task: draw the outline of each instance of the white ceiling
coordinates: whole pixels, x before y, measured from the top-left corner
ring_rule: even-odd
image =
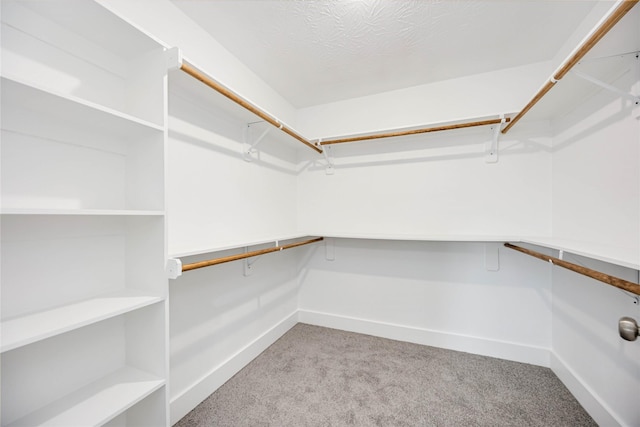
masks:
[[[304,107],[442,80],[551,59],[597,2],[588,0],[292,0],[172,0],[176,5],[272,87],[296,107]]]

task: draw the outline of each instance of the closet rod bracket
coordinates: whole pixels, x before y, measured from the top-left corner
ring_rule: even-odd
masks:
[[[485,149],[485,163],[497,163],[498,159],[498,145],[500,134],[502,127],[506,122],[505,114],[501,114],[499,118],[501,123],[496,124],[491,127],[492,132],[492,136],[491,140],[486,142]]]
[[[251,126],[260,123],[267,123],[263,121],[264,122],[259,122],[247,123],[244,134],[244,141],[242,149],[242,153],[244,161],[251,162],[253,159],[253,155],[257,154],[257,146],[261,143],[272,128],[273,127],[268,127],[254,140],[256,141],[251,141]]]
[[[331,147],[330,145],[326,145],[322,147],[323,151],[322,152],[324,156],[327,163],[325,170],[326,175],[333,175],[335,171],[334,164],[333,160],[331,156]],[[316,144],[320,146],[322,141],[321,137]]]

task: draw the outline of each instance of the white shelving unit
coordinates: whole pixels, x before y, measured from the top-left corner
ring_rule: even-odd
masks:
[[[26,1],[2,1],[2,117],[1,212],[2,289],[1,348],[2,426],[69,425],[168,425],[168,321],[165,232],[166,68],[164,47],[93,1]]]

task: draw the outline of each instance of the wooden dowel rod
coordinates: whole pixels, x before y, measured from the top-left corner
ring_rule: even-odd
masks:
[[[220,264],[243,259],[265,254],[280,251],[297,247],[317,242],[322,241],[324,237],[321,237],[312,239],[280,246],[253,251],[241,254],[234,255],[198,262],[182,265],[182,272]]]
[[[194,67],[186,63],[182,63],[181,70],[218,92],[232,101],[246,109],[272,125],[276,127],[321,154],[322,150],[311,142],[290,128],[246,100],[236,94],[224,86],[202,73]]]
[[[352,142],[368,140],[402,136],[441,131],[465,128],[479,126],[483,126],[497,124],[501,124],[501,119],[492,119],[488,120],[468,122],[455,124],[424,128],[409,130],[375,134],[326,140],[321,142],[321,145],[326,145]],[[509,122],[510,118],[506,118],[504,122]]]
[[[600,24],[600,25],[564,63],[523,109],[513,119],[501,132],[505,134],[553,87],[555,83],[562,78],[606,35],[620,20],[623,16],[637,4],[639,0],[623,0],[605,21]]]
[[[640,285],[617,277],[613,276],[585,267],[543,254],[539,252],[513,245],[509,243],[505,243],[504,246],[548,262],[550,261],[554,264],[605,283],[632,293],[640,296]]]

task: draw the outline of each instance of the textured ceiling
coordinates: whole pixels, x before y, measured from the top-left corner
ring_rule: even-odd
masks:
[[[551,59],[596,3],[584,0],[353,0],[172,0],[176,5],[265,81],[295,106],[302,107],[324,103]]]

